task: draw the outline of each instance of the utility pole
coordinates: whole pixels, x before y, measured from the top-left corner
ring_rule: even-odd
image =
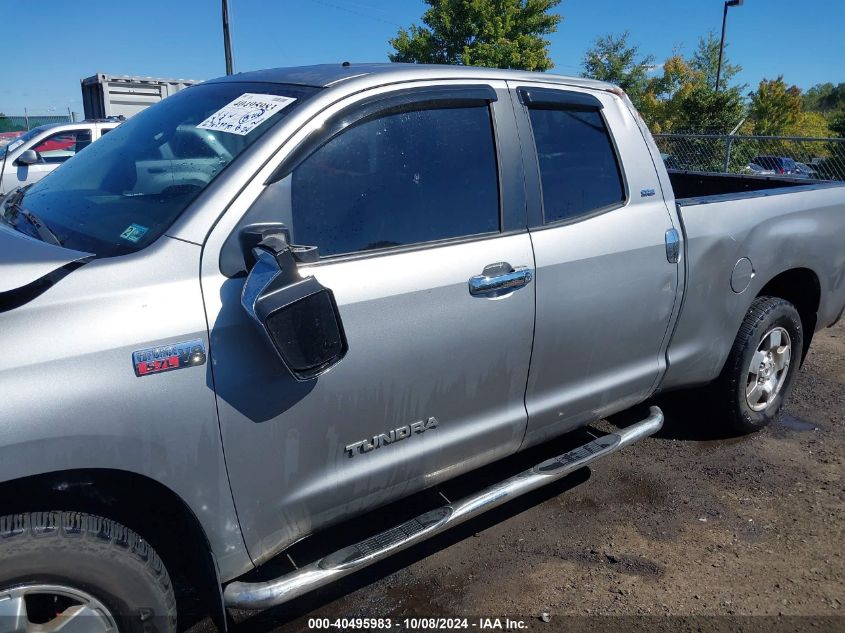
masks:
[[[723,19],[720,44],[715,90],[718,93],[720,85],[720,78],[722,63],[726,29],[726,21],[729,7],[736,6],[740,6],[743,4],[743,0],[726,0],[724,4]]]
[[[233,75],[233,67],[231,43],[229,25],[229,21],[228,0],[222,0],[222,19],[225,57],[226,71],[226,75]]]

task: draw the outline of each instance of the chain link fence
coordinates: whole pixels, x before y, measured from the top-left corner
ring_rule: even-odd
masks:
[[[0,133],[17,132],[24,132],[44,124],[72,122],[78,118],[75,112],[61,115],[31,115],[27,114],[21,115],[0,115]]]
[[[668,169],[744,174],[779,175],[826,180],[845,180],[845,138],[815,138],[793,137],[750,136],[719,134],[690,134],[671,133],[653,135]]]

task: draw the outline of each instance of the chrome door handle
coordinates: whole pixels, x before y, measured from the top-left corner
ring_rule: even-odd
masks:
[[[665,244],[667,261],[670,263],[678,263],[680,256],[680,234],[676,229],[672,228],[665,232]]]
[[[488,265],[481,274],[469,278],[469,291],[472,296],[481,296],[500,295],[522,287],[530,283],[533,277],[531,270],[524,266],[514,268],[505,262]]]

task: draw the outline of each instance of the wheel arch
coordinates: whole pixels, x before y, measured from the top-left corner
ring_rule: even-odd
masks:
[[[198,518],[183,500],[168,487],[144,475],[116,469],[72,469],[32,475],[0,483],[0,506],[5,514],[50,510],[75,511],[102,516],[116,521],[135,531],[151,544],[164,562],[174,582],[191,588],[190,595],[180,600],[180,619],[201,617],[203,612],[211,616],[220,631],[226,631],[226,620],[217,565],[208,539]]]
[[[802,365],[808,351],[816,328],[821,299],[821,285],[818,275],[812,270],[808,268],[791,268],[780,273],[764,284],[756,296],[771,296],[780,298],[788,301],[794,305],[799,314],[804,332],[802,355]]]

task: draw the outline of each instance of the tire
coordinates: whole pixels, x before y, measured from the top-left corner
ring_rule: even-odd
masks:
[[[84,629],[113,631],[115,623],[120,633],[176,633],[176,601],[168,572],[153,548],[135,532],[112,520],[82,513],[55,511],[0,516],[0,601],[10,597],[24,603],[28,614],[27,621],[36,622],[55,617],[57,613],[87,615],[97,610],[101,615],[90,616]],[[81,614],[79,604],[92,606],[91,611]],[[44,605],[50,602],[52,611],[46,614]]]
[[[743,433],[755,432],[770,424],[777,416],[792,387],[799,368],[803,349],[803,330],[800,316],[791,302],[775,297],[762,296],[755,299],[745,316],[721,374],[714,385],[716,401],[721,403],[727,422],[733,430]],[[786,368],[778,368],[788,354]],[[782,344],[773,347],[779,340]],[[759,371],[756,375],[751,370]]]

